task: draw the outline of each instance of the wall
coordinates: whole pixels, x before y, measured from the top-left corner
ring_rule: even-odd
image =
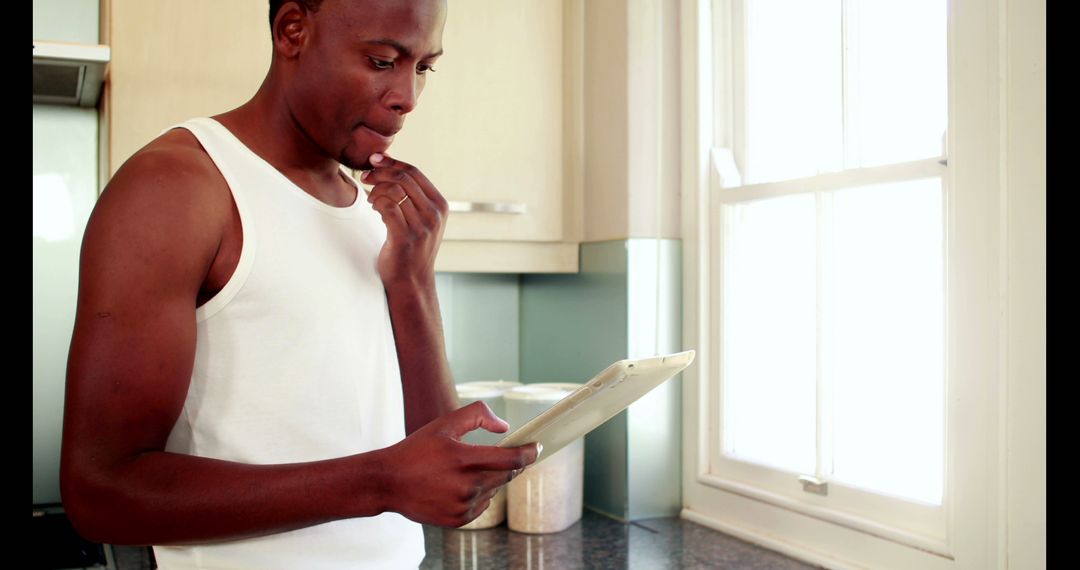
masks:
[[[1005,544],[1008,568],[1046,568],[1046,135],[1046,1],[1008,0],[1006,6],[1005,135],[1006,211],[1008,306],[1006,443],[1007,449],[1007,538]]]
[[[627,410],[629,499],[626,519],[632,520],[662,516],[676,516],[682,507],[681,486],[681,416],[682,396],[680,374],[637,401]],[[681,244],[680,240],[635,238],[628,241],[628,275],[627,280],[629,312],[627,354],[628,358],[641,358],[683,351],[682,337],[682,283]]]
[[[583,3],[583,157],[583,238],[579,275],[523,275],[521,281],[521,381],[526,382],[561,380],[583,382],[615,360],[681,351],[681,283],[678,62],[678,3],[655,1],[590,0]],[[586,436],[585,500],[586,506],[623,520],[677,515],[681,507],[681,391],[676,378]]]
[[[519,338],[520,318],[519,301],[520,297],[519,274],[506,274],[436,273],[436,282],[448,361],[456,383],[486,380],[519,380]]]
[[[43,40],[95,44],[99,43],[99,0],[32,0],[32,20],[33,40]]]
[[[626,285],[628,273],[627,244],[622,240],[582,244],[580,254],[580,273],[572,275],[527,275],[522,277],[521,373],[523,382],[584,382],[611,363],[627,356],[628,294]],[[623,519],[627,516],[628,491],[627,472],[627,421],[625,411],[586,436],[584,502],[590,507]]]
[[[59,503],[59,462],[66,362],[72,328],[77,290],[77,267],[83,230],[98,193],[97,170],[98,123],[96,109],[33,104],[33,234],[33,501],[35,505]],[[35,0],[33,4],[33,39],[97,44],[98,40],[98,2],[82,0]]]
[[[619,0],[590,0],[585,4],[584,143],[584,241],[591,242],[638,237],[680,238],[679,159],[679,124],[678,3],[649,0],[626,2]]]
[[[546,381],[583,382],[616,360],[647,357],[681,350],[681,258],[679,241],[634,238],[581,244],[581,272],[573,275],[523,275],[521,279],[521,381],[528,383]],[[678,375],[586,436],[585,506],[623,520],[677,515],[681,507],[680,432],[681,387]]]

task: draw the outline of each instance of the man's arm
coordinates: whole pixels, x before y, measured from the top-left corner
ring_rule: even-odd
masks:
[[[389,448],[325,461],[277,465],[251,465],[166,452],[164,446],[186,398],[195,354],[195,299],[218,246],[232,199],[214,195],[202,159],[175,149],[169,152],[148,150],[126,162],[103,194],[88,222],[81,255],[79,295],[69,360],[61,458],[61,491],[66,511],[77,530],[88,539],[115,544],[178,544],[211,542],[281,532],[342,518],[399,512],[417,521],[449,526],[463,525],[481,512],[496,489],[517,470],[535,459],[534,448],[504,449],[464,445],[459,436],[474,428],[506,429],[486,408],[471,406],[446,417]]]
[[[380,214],[387,227],[387,240],[378,260],[378,268],[385,287],[393,326],[402,380],[406,415],[406,433],[412,433],[431,421],[457,408],[458,403],[454,381],[448,365],[435,281],[434,265],[449,209],[447,201],[419,169],[402,161],[383,155],[372,155],[373,169],[362,176],[363,181],[374,185],[367,199]],[[404,195],[409,198],[399,204]]]
[[[459,403],[445,352],[445,345],[435,283],[433,278],[420,283],[400,284],[387,286],[387,297],[396,343],[399,365],[401,372],[405,407],[406,433],[411,434],[433,420],[444,415],[457,408]]]

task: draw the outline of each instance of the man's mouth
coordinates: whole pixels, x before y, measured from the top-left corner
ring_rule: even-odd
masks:
[[[392,143],[394,136],[399,129],[388,130],[372,127],[361,123],[361,128],[365,130],[374,137],[380,140],[384,144],[388,146]]]

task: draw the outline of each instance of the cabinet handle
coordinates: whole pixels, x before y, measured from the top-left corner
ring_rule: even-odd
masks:
[[[498,202],[473,202],[449,201],[449,208],[450,212],[480,212],[510,214],[522,214],[526,213],[526,204],[522,203]]]

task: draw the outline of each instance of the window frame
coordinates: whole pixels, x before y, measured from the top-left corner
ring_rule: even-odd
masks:
[[[946,336],[946,432],[944,538],[938,541],[858,524],[840,514],[798,507],[784,497],[713,473],[711,455],[716,447],[719,358],[716,337],[720,309],[712,297],[717,277],[716,246],[711,230],[716,208],[712,186],[724,168],[715,169],[712,148],[737,141],[739,125],[716,123],[715,114],[736,111],[737,98],[716,88],[740,71],[727,60],[716,83],[713,78],[712,24],[715,18],[731,38],[731,25],[712,10],[712,0],[682,0],[681,11],[684,265],[684,340],[698,351],[698,362],[684,373],[684,517],[799,558],[831,567],[861,566],[947,568],[996,566],[1002,555],[997,537],[1006,524],[1002,513],[1004,468],[1003,431],[1004,373],[1000,355],[1004,323],[999,311],[1006,255],[1001,225],[1003,194],[1001,171],[984,165],[1002,164],[1001,77],[993,72],[1002,66],[1000,5],[973,0],[950,0],[948,20],[949,96],[949,167],[945,175],[947,315]],[[739,18],[742,13],[727,0],[719,0]],[[921,160],[919,168],[935,168]]]
[[[811,194],[817,197],[819,221],[823,212],[820,204],[830,191],[853,187],[926,178],[942,179],[944,200],[948,197],[946,168],[938,157],[890,165],[847,170],[805,178],[747,185],[730,188],[724,185],[716,159],[726,153],[712,152],[710,191],[710,240],[718,246],[714,259],[710,303],[718,312],[710,334],[718,357],[712,373],[718,394],[710,399],[710,420],[719,424],[711,428],[709,442],[709,471],[702,479],[706,484],[761,500],[782,504],[789,509],[942,555],[947,555],[947,499],[937,506],[925,505],[864,490],[828,478],[828,496],[821,496],[804,491],[799,481],[799,475],[822,476],[814,473],[795,473],[776,468],[756,465],[727,457],[721,452],[721,415],[723,375],[720,363],[722,357],[722,293],[719,286],[723,277],[722,233],[727,230],[723,221],[726,205],[752,200],[782,196]],[[819,413],[822,387],[818,377]],[[950,495],[946,480],[944,491],[945,499]],[[822,450],[819,444],[818,461],[820,466]]]

